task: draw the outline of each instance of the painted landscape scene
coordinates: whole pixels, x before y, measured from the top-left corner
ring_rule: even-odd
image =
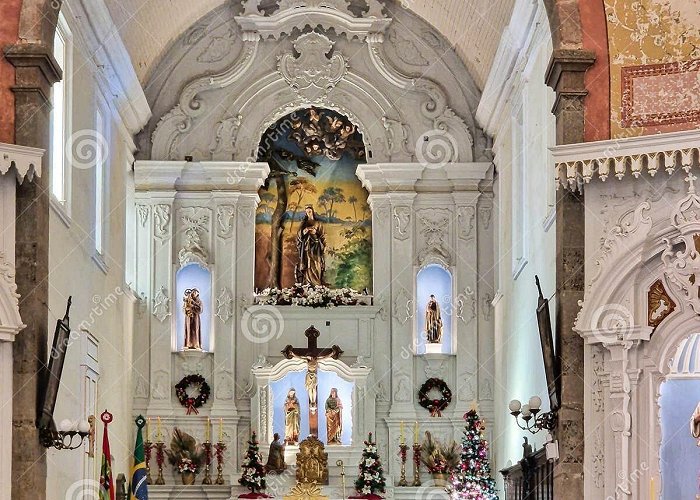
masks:
[[[267,182],[259,191],[260,201],[256,215],[256,253],[255,286],[258,291],[268,287],[288,288],[300,281],[297,269],[299,261],[298,236],[308,212],[307,208],[312,207],[315,219],[322,228],[324,239],[323,259],[324,265],[323,284],[331,288],[352,288],[360,292],[372,290],[372,237],[371,214],[366,192],[355,173],[357,165],[364,160],[364,147],[359,132],[341,115],[329,110],[311,110],[299,111],[280,120],[271,128],[263,139],[259,157],[270,164],[271,172]]]

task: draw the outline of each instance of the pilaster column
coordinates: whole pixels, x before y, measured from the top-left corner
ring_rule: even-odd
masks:
[[[237,241],[236,237],[237,221],[236,217],[238,197],[237,193],[215,192],[213,196],[212,210],[213,216],[213,230],[212,241],[214,261],[212,283],[212,305],[214,312],[212,319],[214,338],[214,366],[213,370],[214,388],[213,400],[211,413],[212,417],[235,416],[237,412],[235,401],[235,370],[234,341],[237,329],[236,324],[235,299],[237,291],[235,276],[236,270]]]
[[[177,216],[174,212],[175,191],[152,192],[150,196],[152,217],[152,232],[150,258],[152,269],[149,298],[150,306],[150,341],[149,350],[150,372],[150,389],[148,413],[161,414],[172,410],[172,336],[174,321],[174,310],[175,304],[173,276],[173,231],[176,226],[173,219]]]
[[[13,470],[23,472],[22,481],[12,481],[12,498],[19,500],[42,500],[46,498],[46,451],[40,443],[35,423],[37,416],[38,376],[47,357],[48,327],[49,203],[50,190],[48,168],[46,173],[30,182],[26,181],[16,187],[16,276],[17,290],[21,297],[19,306],[21,317],[32,319],[15,342],[13,352],[13,385],[24,389],[13,396],[13,445],[12,458]],[[51,85],[62,78],[61,72],[52,55],[50,44],[24,43],[5,48],[5,58],[16,68],[14,92],[15,102],[15,143],[45,149],[50,146],[49,127]]]
[[[585,275],[584,271],[585,215],[583,194],[559,189],[556,210],[556,332],[557,350],[561,358],[561,402],[555,434],[559,440],[560,458],[555,467],[554,478],[554,494],[580,498],[584,498],[583,475],[584,447],[584,352],[583,341],[573,329],[574,323],[579,309],[578,302],[584,298]],[[546,83],[557,92],[553,111],[557,124],[557,145],[584,142],[584,100],[587,93],[584,81],[585,72],[595,61],[594,53],[582,50],[569,50],[562,49],[554,51],[546,76]]]
[[[477,203],[480,197],[480,191],[463,191],[454,193],[456,229],[455,248],[455,286],[454,305],[456,330],[454,333],[456,345],[456,383],[454,413],[455,417],[460,417],[470,408],[471,402],[478,399],[479,378],[479,370],[481,354],[478,341],[478,323],[479,319],[478,294],[479,286],[478,282],[477,257],[479,222]]]

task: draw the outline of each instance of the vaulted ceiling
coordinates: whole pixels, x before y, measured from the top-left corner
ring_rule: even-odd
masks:
[[[515,0],[402,0],[401,4],[423,18],[441,32],[453,46],[473,76],[477,85],[482,89],[487,78],[503,31],[510,18]],[[139,79],[145,83],[150,69],[170,43],[200,18],[229,0],[106,0],[111,15],[130,54]]]

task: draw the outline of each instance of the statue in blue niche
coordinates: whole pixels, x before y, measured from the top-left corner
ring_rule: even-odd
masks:
[[[203,307],[198,288],[184,290],[183,308],[185,316],[184,349],[201,350],[201,322],[200,317]]]
[[[427,342],[433,344],[440,344],[442,341],[443,329],[443,325],[441,317],[440,308],[435,296],[431,294],[426,308],[425,319],[425,329]]]

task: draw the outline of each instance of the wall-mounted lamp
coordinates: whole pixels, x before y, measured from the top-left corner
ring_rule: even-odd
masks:
[[[79,422],[73,422],[68,419],[61,421],[57,430],[53,424],[49,427],[39,429],[39,438],[42,445],[47,448],[65,449],[70,450],[77,449],[82,445],[85,438],[89,437],[90,444],[94,443],[95,429],[95,417],[91,414],[87,420],[83,420]]]
[[[542,400],[537,396],[532,396],[526,404],[521,404],[520,400],[512,400],[509,404],[509,408],[510,412],[514,417],[519,428],[523,429],[535,434],[541,430],[551,431],[555,429],[557,420],[557,413],[554,411],[540,413]],[[523,426],[518,417],[525,421]]]

